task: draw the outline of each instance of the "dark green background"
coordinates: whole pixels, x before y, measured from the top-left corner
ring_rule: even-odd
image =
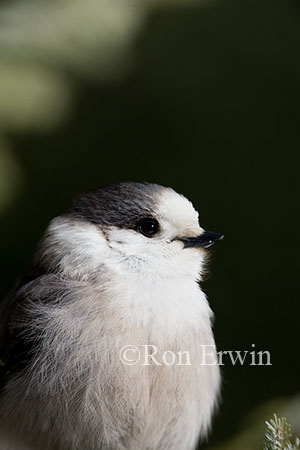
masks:
[[[251,344],[256,343],[256,349],[269,350],[272,355],[272,367],[224,367],[223,402],[214,427],[211,442],[220,441],[238,431],[242,418],[250,411],[267,400],[296,393],[299,389],[299,314],[300,310],[298,282],[299,236],[299,200],[298,183],[300,137],[299,128],[300,82],[300,5],[297,1],[228,0],[209,3],[205,6],[161,10],[152,16],[136,43],[137,65],[134,72],[120,82],[98,84],[76,78],[77,95],[71,118],[65,125],[49,134],[12,134],[8,137],[25,175],[22,195],[1,220],[1,296],[9,290],[17,274],[29,265],[36,243],[50,218],[60,213],[69,204],[73,194],[107,183],[124,180],[149,181],[171,186],[191,199],[200,212],[201,223],[205,228],[225,233],[225,240],[216,247],[210,274],[204,286],[216,315],[215,332],[219,349],[251,350]]]

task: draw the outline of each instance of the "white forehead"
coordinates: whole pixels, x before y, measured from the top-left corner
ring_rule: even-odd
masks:
[[[169,188],[170,189],[165,189],[158,194],[158,216],[162,225],[166,225],[170,229],[176,232],[180,231],[180,233],[188,235],[198,235],[201,230],[199,223],[199,214],[188,199]]]

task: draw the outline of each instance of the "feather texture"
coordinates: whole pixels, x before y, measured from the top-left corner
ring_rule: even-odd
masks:
[[[2,308],[0,349],[1,353],[0,435],[3,442],[3,450],[135,450],[193,450],[199,438],[206,436],[217,400],[220,382],[218,365],[201,365],[201,350],[205,345],[215,349],[211,326],[212,312],[198,282],[203,268],[205,253],[194,249],[184,251],[182,243],[170,240],[175,226],[171,219],[165,227],[163,238],[148,241],[133,230],[107,226],[103,229],[96,224],[68,214],[54,220],[46,233],[36,257],[34,269],[22,278]],[[191,220],[184,213],[182,220],[193,235],[200,230],[198,223],[193,223],[196,213],[186,199],[170,190],[163,196],[158,189],[157,205],[164,205],[157,215],[161,223],[163,214],[169,217],[169,210],[190,209]],[[191,365],[144,364],[143,353],[145,346],[154,346],[158,349],[156,357],[160,362],[165,352],[189,352]],[[142,355],[135,365],[124,364],[120,357],[120,351],[126,345],[134,346]]]

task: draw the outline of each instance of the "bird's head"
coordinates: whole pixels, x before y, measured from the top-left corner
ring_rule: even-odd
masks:
[[[200,278],[207,249],[224,236],[219,234],[205,231],[200,227],[198,214],[190,201],[170,188],[166,188],[155,184],[129,182],[109,186],[83,194],[76,198],[71,209],[51,222],[37,257],[45,264],[71,276],[87,278],[106,268],[117,271],[121,275],[131,274],[135,271],[152,277],[158,273],[164,276]]]

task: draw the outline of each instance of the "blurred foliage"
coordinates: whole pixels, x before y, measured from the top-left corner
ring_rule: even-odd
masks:
[[[61,125],[71,112],[72,98],[76,94],[75,85],[80,77],[93,78],[97,83],[123,77],[134,64],[133,43],[147,16],[157,5],[162,6],[164,1],[147,0],[143,1],[125,0],[88,0],[84,2],[80,0],[53,0],[49,2],[37,0],[1,2],[0,10],[0,137],[8,132],[38,132],[52,130]],[[20,184],[21,173],[15,159],[10,153],[9,146],[0,145],[0,211],[15,198],[14,194]],[[167,5],[180,4],[183,0],[166,0]]]
[[[291,420],[295,433],[299,433],[299,398],[292,398],[299,390],[300,364],[299,355],[299,241],[297,234],[299,218],[300,104],[300,6],[296,0],[87,0],[8,0],[0,2],[0,190],[1,250],[0,255],[1,297],[9,291],[16,276],[30,264],[35,245],[49,220],[68,206],[71,198],[79,192],[110,182],[125,180],[150,181],[171,186],[190,197],[199,211],[203,227],[225,233],[225,240],[218,246],[205,287],[216,315],[215,332],[219,349],[248,350],[254,342],[257,350],[270,350],[272,367],[223,366],[223,401],[213,429],[209,445],[219,450],[261,449],[264,420],[275,411]],[[251,410],[257,411],[257,422],[244,419]]]
[[[146,0],[142,1],[126,0],[85,0],[53,0],[49,2],[37,0],[14,0],[0,5],[0,16],[1,20],[0,35],[0,129],[41,129],[57,126],[70,109],[70,99],[72,91],[72,83],[64,72],[72,72],[78,76],[92,77],[98,81],[111,80],[127,72],[133,63],[132,45],[147,16],[157,4],[163,6],[164,1]],[[167,5],[178,4],[183,0],[167,0]]]
[[[31,130],[35,131],[51,129],[59,125],[68,110],[70,99],[70,90],[68,85],[62,77],[57,77],[51,70],[45,69],[42,65],[38,65],[30,62],[26,64],[14,61],[3,58],[0,63],[0,75],[1,79],[0,88],[0,122],[1,130],[17,131],[22,131]]]

